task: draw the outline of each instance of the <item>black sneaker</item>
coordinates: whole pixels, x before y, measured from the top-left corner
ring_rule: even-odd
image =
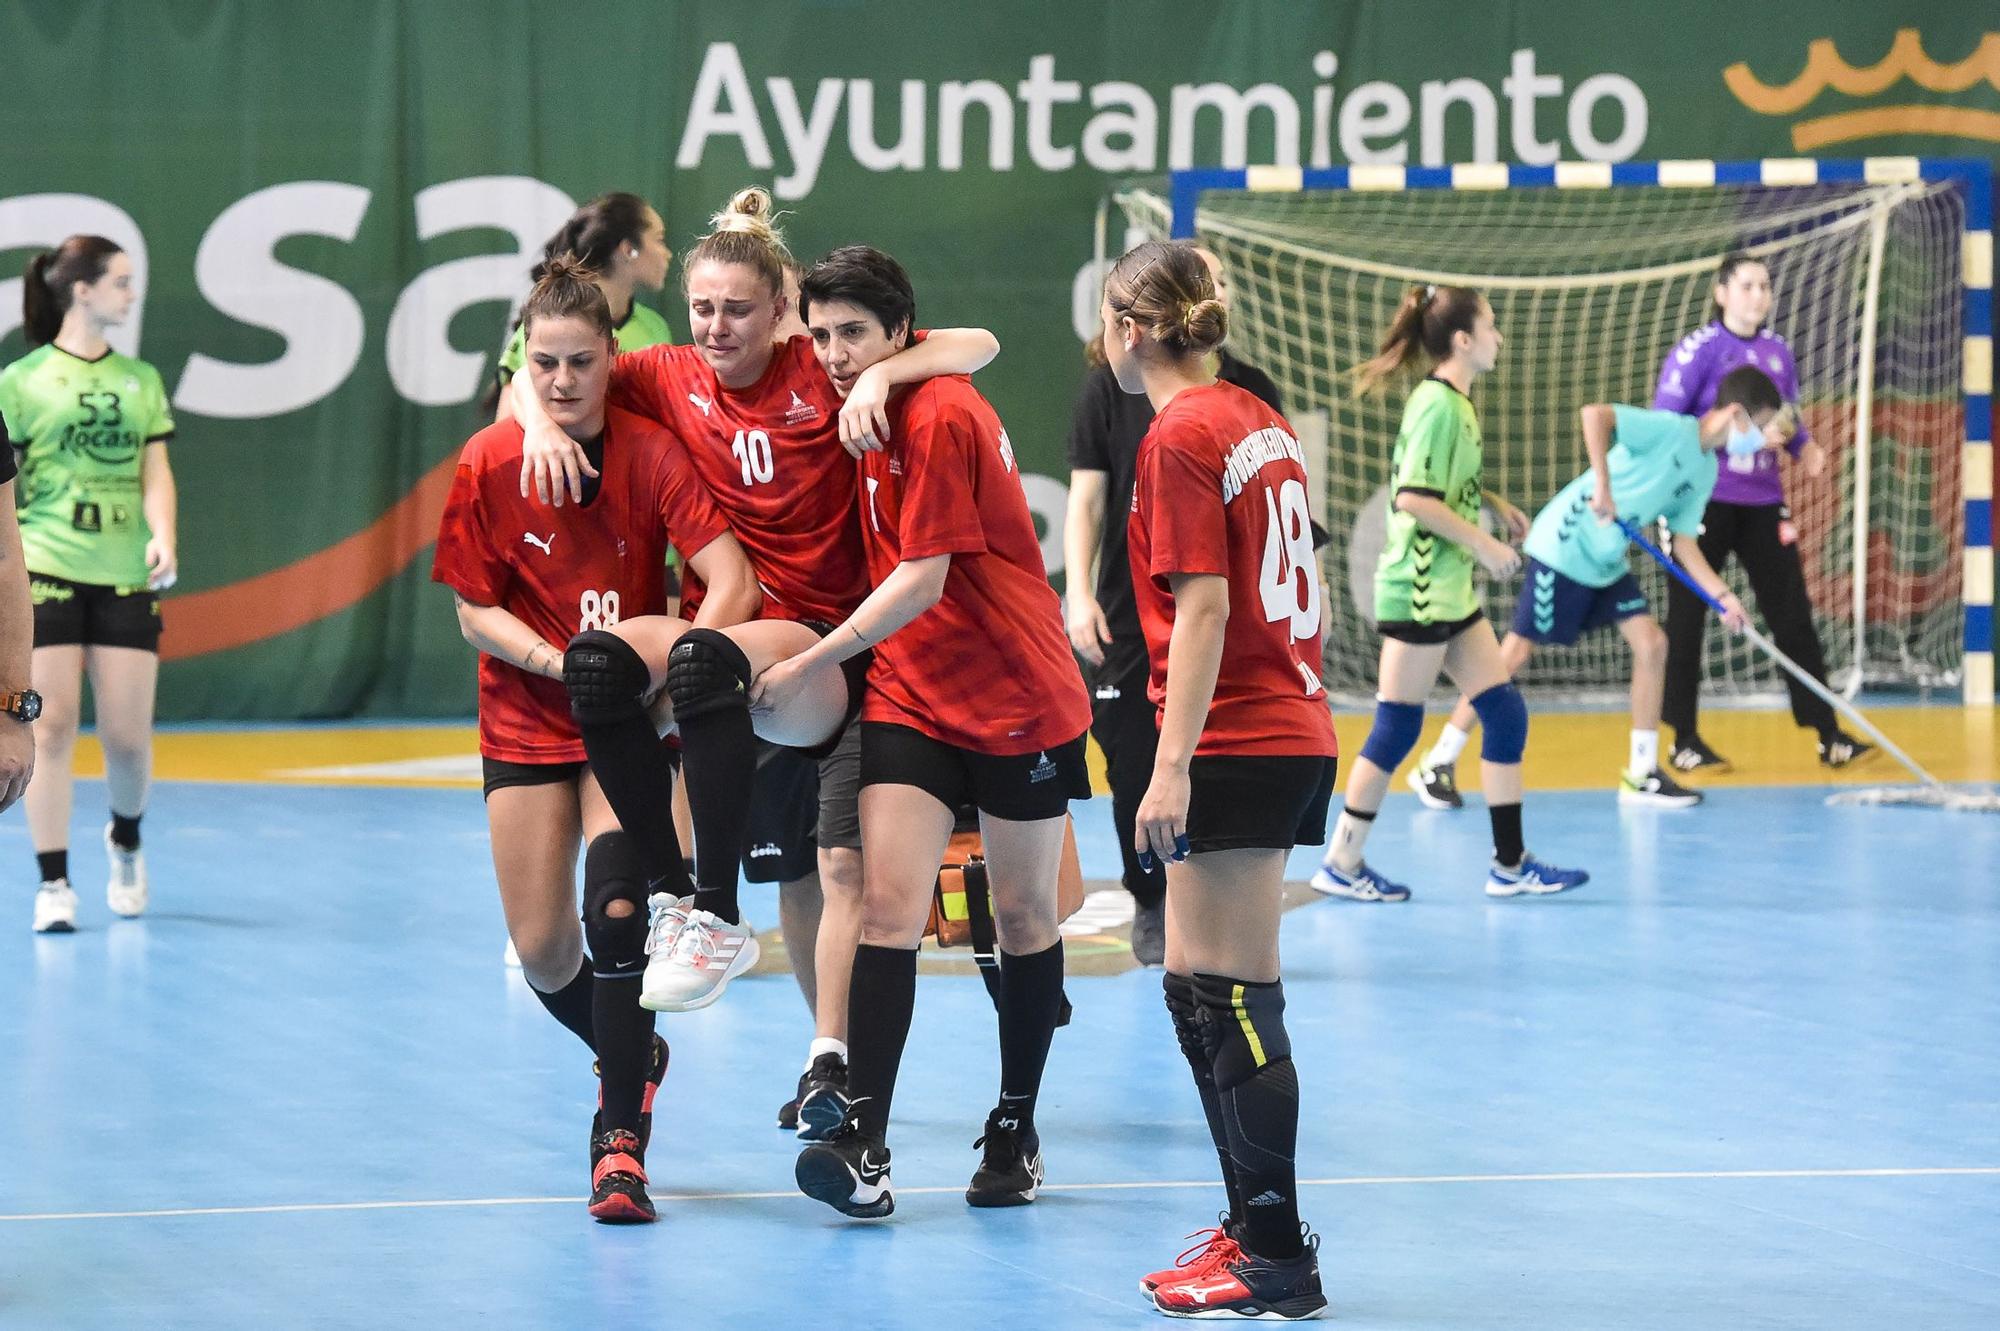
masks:
[[[1683,774],[1696,772],[1729,773],[1732,769],[1730,762],[1710,748],[1697,732],[1677,737],[1669,756],[1669,761],[1674,770]]]
[[[1875,752],[1875,746],[1855,738],[1835,728],[1821,734],[1818,743],[1818,754],[1821,765],[1833,769],[1844,767],[1858,761]]]
[[[802,1193],[853,1218],[872,1219],[892,1215],[894,1204],[890,1174],[890,1153],[884,1142],[864,1135],[850,1124],[827,1139],[813,1143],[800,1152],[795,1165],[795,1178]]]
[[[848,1073],[847,1065],[840,1055],[829,1052],[818,1055],[801,1078],[799,1085],[795,1131],[800,1140],[809,1142],[826,1140],[835,1133],[848,1116],[849,1104],[846,1094]]]
[[[1437,810],[1455,810],[1464,808],[1464,800],[1456,785],[1455,766],[1443,765],[1427,768],[1420,765],[1411,770],[1405,780],[1426,808]]]
[[[592,1192],[588,1206],[589,1214],[604,1223],[647,1223],[657,1220],[657,1212],[647,1193],[647,1178],[643,1161],[644,1152],[636,1133],[625,1129],[614,1129],[598,1136],[591,1144]]]
[[[1202,1271],[1159,1285],[1152,1294],[1157,1309],[1171,1316],[1198,1318],[1240,1317],[1264,1320],[1304,1320],[1320,1317],[1328,1304],[1322,1291],[1317,1258],[1318,1236],[1307,1234],[1305,1249],[1293,1259],[1262,1258],[1246,1249],[1218,1269]]]
[[[1143,967],[1157,967],[1163,965],[1165,944],[1164,913],[1164,899],[1152,903],[1136,905],[1131,930],[1131,948],[1134,959]]]
[[[1688,808],[1700,804],[1704,798],[1703,793],[1681,785],[1660,769],[1656,768],[1642,778],[1636,778],[1629,773],[1621,773],[1618,797],[1620,804],[1669,808]]]
[[[990,1112],[982,1135],[974,1144],[985,1152],[982,1161],[965,1195],[970,1206],[992,1208],[1024,1205],[1034,1202],[1044,1174],[1038,1136],[1032,1124],[1022,1125],[1017,1118],[1004,1117],[1001,1108]]]

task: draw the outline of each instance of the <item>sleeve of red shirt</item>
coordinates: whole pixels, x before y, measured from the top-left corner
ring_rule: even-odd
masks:
[[[669,357],[674,348],[668,345],[658,345],[616,355],[613,360],[607,398],[610,405],[662,423],[671,419],[666,405],[671,391]]]
[[[973,486],[978,440],[970,419],[961,412],[949,409],[912,413],[906,425],[901,459],[903,467],[899,537],[900,559],[910,561],[946,554],[983,553],[987,548]]]
[[[449,587],[469,603],[484,606],[500,605],[512,577],[509,565],[493,548],[480,495],[480,475],[470,460],[462,458],[456,469],[441,521],[431,579]]]
[[[1157,439],[1152,447],[1141,450],[1138,484],[1146,490],[1151,523],[1150,576],[1160,579],[1172,574],[1229,574],[1227,526],[1217,466],[1169,438]]]
[[[655,452],[655,490],[661,518],[674,548],[679,551],[684,560],[691,559],[728,529],[727,524],[705,486],[695,474],[677,436],[665,435],[651,442]]]

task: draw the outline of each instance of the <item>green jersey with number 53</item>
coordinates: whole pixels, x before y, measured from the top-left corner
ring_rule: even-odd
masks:
[[[174,425],[162,379],[152,365],[113,351],[88,362],[49,343],[0,371],[0,415],[5,417],[12,446],[22,451],[17,505],[26,563],[31,572],[89,584],[139,589],[147,583],[145,548],[152,534],[142,510],[143,449],[172,437]]]
[[[1439,499],[1464,519],[1477,525],[1482,494],[1483,445],[1476,413],[1469,399],[1439,378],[1425,378],[1407,399],[1393,456],[1386,544],[1377,562],[1375,604],[1377,622],[1450,623],[1465,619],[1481,607],[1474,580],[1475,558],[1469,549],[1433,533],[1395,506],[1395,495],[1407,491]]]

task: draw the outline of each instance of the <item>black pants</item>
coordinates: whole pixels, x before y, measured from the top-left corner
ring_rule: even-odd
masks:
[[[1776,646],[1824,684],[1826,671],[1796,544],[1781,540],[1780,525],[1787,517],[1783,505],[1739,505],[1720,501],[1708,504],[1698,545],[1712,566],[1721,573],[1731,553],[1742,563],[1759,611]],[[1663,719],[1681,737],[1697,730],[1698,701],[1708,617],[1708,606],[1676,579],[1669,579],[1668,644]],[[1798,725],[1821,732],[1836,728],[1835,714],[1826,702],[1785,673],[1792,713]]]
[[[1166,889],[1164,866],[1148,871],[1140,867],[1133,844],[1137,810],[1150,784],[1158,743],[1155,710],[1146,695],[1148,670],[1143,660],[1136,667],[1114,674],[1103,669],[1092,674],[1093,710],[1091,731],[1105,755],[1112,794],[1113,819],[1123,864],[1122,883],[1140,905],[1153,905],[1162,900]]]

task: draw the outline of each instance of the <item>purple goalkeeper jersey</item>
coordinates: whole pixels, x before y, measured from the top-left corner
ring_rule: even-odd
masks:
[[[1792,354],[1785,340],[1767,327],[1748,338],[1739,337],[1718,319],[1688,334],[1663,363],[1652,407],[1698,417],[1713,407],[1720,383],[1727,374],[1744,365],[1752,365],[1769,375],[1787,403],[1798,399],[1797,374]],[[1784,503],[1784,493],[1779,463],[1773,450],[1763,449],[1748,458],[1723,455],[1711,501],[1758,507]],[[1810,437],[1802,424],[1787,447],[1795,459]]]

